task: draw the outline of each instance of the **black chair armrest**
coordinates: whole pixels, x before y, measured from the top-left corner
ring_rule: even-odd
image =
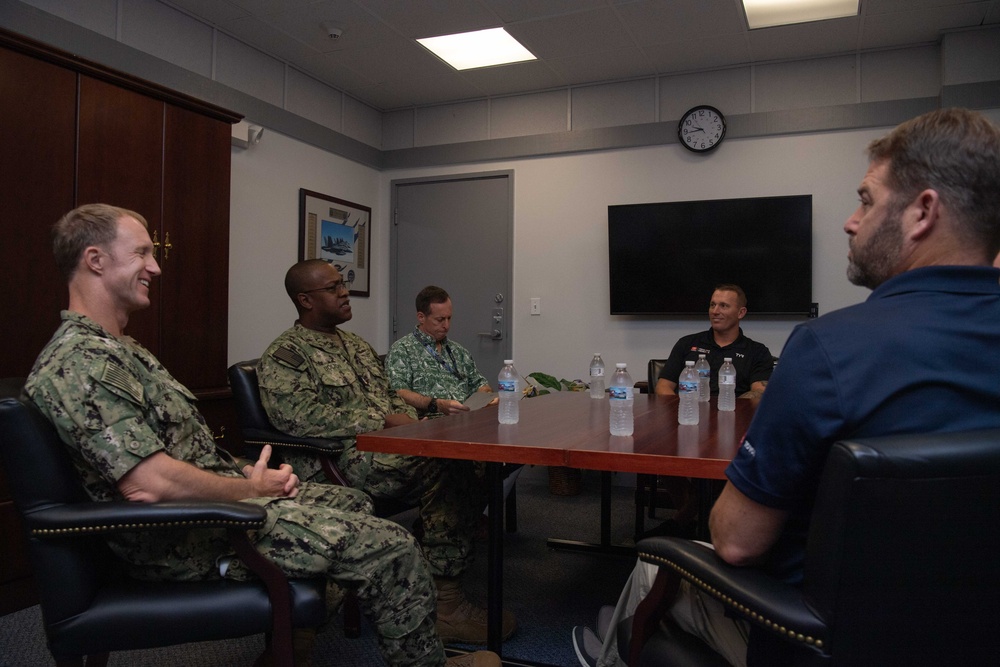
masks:
[[[733,566],[725,562],[711,549],[699,543],[678,538],[656,537],[642,540],[637,544],[637,551],[641,560],[666,568],[720,601],[732,612],[788,640],[823,652],[829,632],[825,622],[807,604],[800,589],[776,580],[772,575],[755,568]]]
[[[144,503],[118,501],[114,502],[92,502],[58,506],[33,512],[25,516],[26,523],[31,533],[36,536],[68,536],[141,531],[162,528],[166,529],[185,528],[236,528],[247,530],[264,526],[266,515],[264,507],[248,503],[227,502],[182,503],[178,502]]]
[[[244,440],[248,445],[261,446],[268,444],[277,449],[299,450],[317,454],[337,454],[343,451],[343,445],[337,440],[322,438],[306,438],[289,435],[276,430],[268,430],[252,428],[244,428],[243,433]]]

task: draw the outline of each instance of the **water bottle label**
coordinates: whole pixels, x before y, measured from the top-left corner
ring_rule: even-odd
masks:
[[[600,377],[604,376],[604,368],[590,368],[590,377]]]
[[[516,380],[508,380],[506,381],[498,381],[498,390],[501,392],[516,392]]]
[[[699,371],[698,372],[699,376],[703,378],[710,378],[710,369],[703,369]]]
[[[684,381],[686,382],[680,382],[678,386],[680,393],[698,393],[698,382]]]
[[[629,398],[629,393],[628,388],[624,387],[613,387],[609,389],[610,399],[625,399]]]

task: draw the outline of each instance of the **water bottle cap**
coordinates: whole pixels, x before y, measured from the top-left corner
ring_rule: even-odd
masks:
[[[731,362],[732,360],[732,358],[730,357],[724,357],[724,361],[727,362]]]
[[[695,363],[693,360],[690,360],[685,362],[685,365],[693,367]]]
[[[616,363],[616,368],[619,369],[625,369],[627,365],[626,363]]]
[[[504,365],[513,365],[513,363],[514,363],[512,359],[507,359],[505,360],[504,361]]]
[[[595,352],[594,355],[596,357],[600,357],[601,355],[601,353],[599,352]]]
[[[699,359],[703,359],[707,356],[704,354],[699,354]]]

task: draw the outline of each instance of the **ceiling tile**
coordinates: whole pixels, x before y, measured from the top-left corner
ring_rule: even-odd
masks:
[[[533,19],[557,16],[590,9],[603,8],[608,4],[603,0],[547,0],[543,3],[536,0],[483,0],[484,4],[488,6],[505,22],[509,23]]]
[[[625,48],[620,50],[549,59],[546,63],[569,84],[578,84],[609,81],[617,79],[634,78],[641,76],[651,76],[657,71],[651,61],[637,48]]]
[[[856,16],[845,18],[750,30],[749,35],[751,57],[754,62],[811,58],[824,55],[852,52],[859,46],[861,18]]]
[[[502,26],[498,16],[481,3],[468,0],[424,0],[419,2],[411,0],[363,0],[363,6],[374,16],[382,20],[407,37],[419,38],[477,30]]]
[[[541,90],[566,85],[567,81],[562,78],[546,64],[539,60],[500,66],[461,71],[459,75],[486,95],[505,95],[530,90]]]
[[[507,31],[539,58],[559,58],[592,53],[608,51],[634,46],[634,42],[613,10],[608,7],[564,16],[510,25],[506,27]]]
[[[643,47],[659,74],[663,74],[739,65],[750,62],[750,52],[745,35],[730,35],[687,41],[676,41]]]
[[[737,0],[701,0],[697,2],[672,2],[661,0],[648,0],[619,6],[617,10],[630,31],[640,45],[660,43],[679,40],[691,40],[696,38],[745,32],[746,27],[742,11],[738,6]]]
[[[940,41],[942,30],[980,25],[985,17],[987,3],[973,3],[950,7],[941,7],[923,10],[896,12],[865,17],[860,48],[866,49],[891,47]]]

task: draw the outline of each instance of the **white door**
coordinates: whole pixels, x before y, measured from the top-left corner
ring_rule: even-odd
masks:
[[[449,293],[453,303],[453,319],[449,337],[469,349],[481,371],[494,388],[503,360],[511,355],[511,306],[513,227],[513,172],[505,171],[422,179],[392,181],[393,222],[390,245],[393,264],[391,273],[393,341],[411,332],[416,324],[414,301],[417,293],[426,285],[438,285]]]

